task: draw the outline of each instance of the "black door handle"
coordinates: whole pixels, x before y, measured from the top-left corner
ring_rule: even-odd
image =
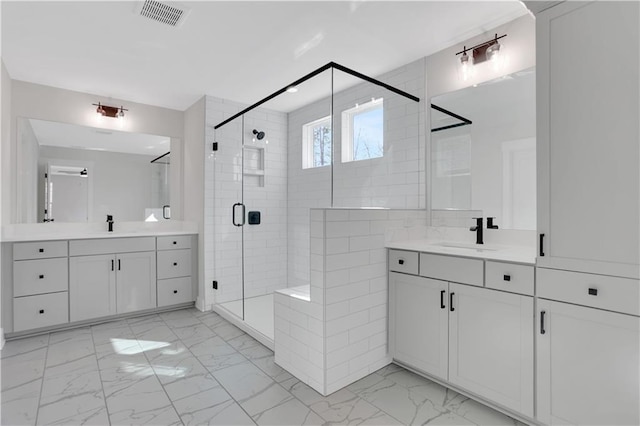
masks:
[[[235,203],[232,208],[232,221],[233,225],[239,227],[244,225],[245,223],[245,205],[241,203]],[[236,206],[241,206],[242,208],[242,222],[240,223],[236,223],[235,218],[235,214]]]
[[[542,258],[543,257],[545,256],[543,248],[543,243],[545,235],[546,234],[542,233],[539,236],[539,254]]]
[[[441,290],[440,295],[440,305],[441,309],[445,309],[446,307],[444,303],[444,299],[446,291],[447,290]]]
[[[540,333],[544,335],[546,333],[544,321],[546,311],[541,311],[540,316]]]
[[[450,310],[451,312],[455,311],[455,309],[453,304],[454,292],[451,292],[450,295]]]

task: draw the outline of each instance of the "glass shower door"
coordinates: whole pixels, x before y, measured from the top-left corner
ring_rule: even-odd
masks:
[[[214,214],[214,228],[215,238],[214,261],[215,275],[218,285],[218,289],[215,294],[215,302],[239,318],[244,319],[243,252],[243,224],[245,220],[243,200],[243,117],[238,118],[215,130],[214,139],[218,145],[218,149],[214,153],[214,191],[212,195],[215,201]]]

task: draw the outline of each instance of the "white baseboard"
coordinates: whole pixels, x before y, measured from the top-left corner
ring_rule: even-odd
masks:
[[[198,296],[195,303],[195,307],[202,312],[206,312],[206,311],[210,310],[210,306],[208,310],[204,299],[204,298],[200,296]]]

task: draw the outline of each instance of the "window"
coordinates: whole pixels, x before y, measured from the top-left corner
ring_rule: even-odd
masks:
[[[383,105],[383,98],[378,98],[344,111],[342,114],[342,161],[346,162],[363,160],[383,157],[384,153],[384,139],[383,124],[384,120]]]
[[[332,158],[332,145],[331,122],[331,117],[327,116],[318,120],[303,125],[303,139],[302,162],[302,167],[305,169],[326,166],[331,164]]]

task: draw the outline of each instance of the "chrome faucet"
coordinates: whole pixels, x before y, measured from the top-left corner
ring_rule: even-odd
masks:
[[[471,226],[470,231],[476,232],[476,244],[483,244],[483,220],[482,216],[477,218],[472,218],[477,221],[476,222],[476,226]]]
[[[109,232],[113,232],[113,223],[114,225],[113,216],[111,215],[107,215],[108,231]]]

